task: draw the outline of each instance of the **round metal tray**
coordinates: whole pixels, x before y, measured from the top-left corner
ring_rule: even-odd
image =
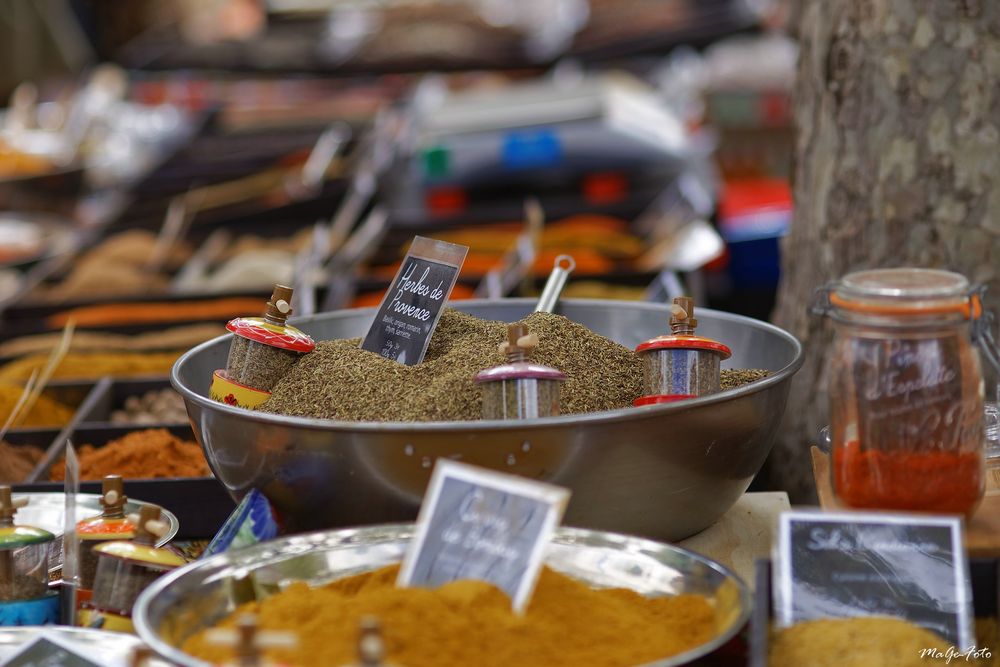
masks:
[[[14,492],[14,498],[29,498],[29,504],[17,510],[16,523],[41,528],[56,535],[56,540],[50,551],[50,570],[60,570],[62,563],[62,537],[64,530],[65,494],[58,492]],[[76,494],[77,521],[99,515],[102,511],[99,494]],[[161,519],[167,523],[169,529],[158,541],[156,546],[163,546],[175,537],[179,529],[178,518],[171,512],[161,507]],[[145,503],[130,497],[125,506],[126,514],[137,514]]]
[[[574,493],[565,518],[568,524],[676,541],[699,532],[719,519],[743,494],[767,457],[784,411],[792,377],[802,364],[802,347],[792,335],[772,325],[746,317],[704,309],[698,311],[699,333],[728,344],[734,353],[724,367],[768,369],[772,376],[739,388],[688,401],[637,408],[527,420],[408,423],[367,423],[298,418],[245,410],[210,400],[207,394],[213,371],[226,366],[230,336],[220,337],[189,350],[172,368],[172,384],[183,396],[195,434],[217,478],[237,499],[254,487],[267,495],[290,532],[414,520],[436,458],[444,457],[569,487]],[[668,329],[669,310],[665,305],[614,301],[568,299],[560,302],[558,313],[630,348]],[[318,340],[362,336],[371,324],[375,309],[356,309],[297,319],[294,324]],[[530,298],[455,302],[456,308],[482,318],[512,322],[530,314],[535,303]]]
[[[212,625],[232,611],[243,600],[232,584],[235,578],[250,577],[258,591],[276,591],[297,580],[318,585],[401,561],[413,534],[413,525],[387,525],[293,536],[220,555],[188,565],[156,580],[139,598],[132,617],[140,637],[162,657],[186,667],[210,667],[178,649],[189,636]],[[724,645],[745,625],[752,607],[748,588],[736,575],[716,562],[678,547],[623,535],[563,527],[557,531],[546,557],[546,565],[597,588],[623,587],[648,596],[694,593],[711,597],[716,608],[718,633],[710,642],[688,652],[652,663],[645,667],[671,667],[687,663]]]
[[[47,635],[70,645],[94,662],[106,667],[128,667],[131,652],[143,642],[133,635],[88,629],[57,626],[35,627],[0,628],[0,665],[5,664],[9,658],[26,645],[40,636]],[[168,663],[158,659],[153,659],[145,663],[149,667],[168,667]]]

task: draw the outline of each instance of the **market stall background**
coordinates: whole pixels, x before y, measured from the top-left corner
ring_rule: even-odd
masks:
[[[450,299],[538,297],[556,258],[567,253],[577,263],[564,297],[667,304],[685,294],[702,306],[777,322],[811,344],[785,425],[762,424],[780,442],[749,490],[790,492],[794,502],[836,506],[825,494],[827,462],[817,451],[814,480],[807,445],[817,441],[826,417],[825,325],[805,315],[811,290],[854,269],[896,261],[944,266],[989,284],[993,225],[968,230],[967,218],[989,219],[993,133],[979,52],[996,46],[981,30],[1000,9],[968,6],[949,15],[929,0],[910,12],[881,8],[870,17],[852,3],[711,1],[337,2],[298,0],[127,3],[93,0],[39,4],[13,0],[0,8],[1,58],[0,95],[9,99],[0,127],[0,424],[14,411],[24,387],[43,377],[45,388],[0,436],[0,480],[21,492],[62,492],[68,441],[81,457],[81,492],[99,493],[104,475],[123,474],[129,496],[167,508],[179,518],[178,547],[196,556],[235,507],[223,483],[239,488],[258,460],[220,464],[236,451],[232,442],[205,445],[209,420],[192,430],[188,411],[167,376],[183,352],[225,333],[225,321],[259,313],[275,283],[294,286],[293,312],[314,327],[328,311],[379,304],[416,234],[470,247]],[[754,585],[742,545],[747,527],[731,515],[763,495],[729,496],[716,484],[697,513],[675,508],[655,516],[603,514],[599,527],[667,539],[689,534],[707,511],[723,517],[714,528],[691,539]],[[930,100],[941,94],[935,53],[968,49],[955,128],[943,127]],[[764,664],[770,581],[761,573],[751,647],[730,641],[710,664]],[[972,556],[995,557],[996,471],[978,514],[970,519],[965,545]],[[995,620],[996,561],[973,562],[974,610],[984,628]],[[941,135],[930,144],[934,206],[915,195],[908,163],[926,128]],[[780,377],[783,392],[802,359],[782,360],[739,344],[740,358]],[[814,177],[836,152],[832,144],[854,150],[863,169],[820,182]],[[902,131],[859,135],[860,99],[884,110]],[[714,473],[739,486],[760,467],[754,461],[716,459]],[[922,50],[918,74],[892,74],[897,50]],[[886,103],[868,66],[883,61],[894,97]],[[420,493],[412,491],[401,514],[371,511],[381,521],[409,519]],[[867,177],[879,181],[878,207],[863,215]],[[942,136],[966,140],[974,127],[977,146],[957,143],[946,160]],[[753,397],[725,407],[747,422]],[[353,525],[361,515],[338,507],[334,524]],[[757,554],[766,554],[773,535],[759,525]],[[301,497],[275,503],[299,520]],[[736,328],[720,328],[706,315],[708,331],[721,340]],[[670,488],[661,483],[649,495],[670,504]],[[191,395],[207,395],[210,367],[202,387],[189,380]],[[280,449],[281,431],[263,446]]]
[[[6,440],[35,469],[19,479],[43,488],[67,435],[79,446],[113,444],[136,429],[122,424],[125,405],[166,386],[165,375],[180,352],[219,333],[224,320],[258,311],[261,297],[278,281],[296,285],[295,314],[377,303],[414,233],[466,244],[471,249],[452,297],[536,295],[555,255],[571,253],[578,264],[564,296],[664,300],[687,288],[705,304],[766,318],[778,277],[777,240],[790,220],[787,141],[772,141],[787,130],[793,44],[765,26],[769,17],[741,2],[693,3],[643,28],[644,37],[628,34],[601,2],[560,26],[538,23],[495,28],[487,22],[396,9],[368,12],[387,26],[400,21],[495,36],[496,49],[437,48],[414,36],[405,58],[395,57],[371,37],[339,38],[351,6],[328,15],[304,4],[275,3],[260,20],[233,21],[245,34],[201,34],[216,12],[237,11],[241,3],[151,9],[142,2],[125,11],[99,2],[66,6],[78,20],[62,55],[90,53],[77,63],[82,77],[42,77],[33,97],[18,87],[7,119],[13,151],[24,141],[70,143],[46,159],[79,166],[81,177],[61,199],[44,190],[43,213],[19,210],[3,220],[10,232],[31,229],[32,241],[13,248],[5,273],[11,285],[3,300],[0,378],[14,386],[41,367],[67,321],[76,327],[70,349],[45,393],[70,403],[46,423],[16,423]],[[150,410],[138,422],[191,441],[183,413]],[[747,53],[760,53],[757,81],[739,81],[731,69]],[[529,200],[543,212],[542,229],[529,229],[524,215]],[[206,533],[229,505],[212,496],[216,508],[197,531]],[[126,67],[84,67],[101,55]],[[629,11],[660,16],[639,1]],[[634,132],[641,117],[658,132]],[[41,187],[29,182],[17,185],[31,194]]]

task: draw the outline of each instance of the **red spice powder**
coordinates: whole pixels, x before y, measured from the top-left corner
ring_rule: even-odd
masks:
[[[146,429],[132,432],[103,446],[84,445],[78,449],[81,480],[101,480],[105,475],[117,474],[127,479],[195,477],[202,477],[212,475],[200,447],[197,443],[177,438],[165,429]],[[51,479],[57,481],[64,478],[65,463],[61,461],[52,468]]]
[[[984,482],[982,454],[975,452],[891,452],[877,450],[863,450],[858,442],[850,442],[846,446],[834,448],[833,455],[834,484],[838,498],[850,507],[895,510],[904,510],[956,514],[971,514],[982,495]]]

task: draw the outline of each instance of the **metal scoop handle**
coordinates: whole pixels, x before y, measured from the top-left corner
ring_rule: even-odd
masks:
[[[553,269],[548,278],[533,312],[553,312],[559,300],[561,294],[571,273],[576,267],[575,261],[570,255],[558,255],[555,260]]]

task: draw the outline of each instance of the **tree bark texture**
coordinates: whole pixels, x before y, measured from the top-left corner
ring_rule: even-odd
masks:
[[[807,314],[814,289],[855,269],[906,265],[954,270],[990,287],[987,306],[995,310],[1000,306],[1000,2],[993,0],[805,0],[798,29],[801,46],[795,105],[797,132],[794,179],[795,221],[783,247],[783,274],[774,320],[793,333],[806,345],[807,361],[795,380],[782,434],[768,463],[767,478],[772,485],[788,489],[797,501],[807,500],[813,492],[808,447],[828,420],[826,363],[830,340],[830,325]]]

